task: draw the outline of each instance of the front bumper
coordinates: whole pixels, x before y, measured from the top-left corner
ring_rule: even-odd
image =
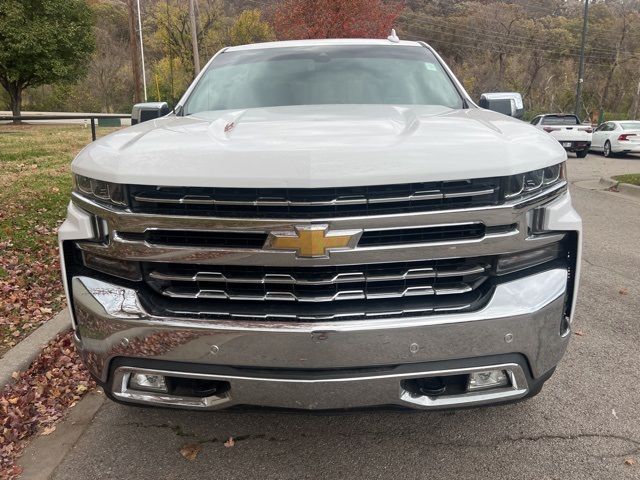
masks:
[[[77,276],[72,279],[72,293],[78,340],[83,358],[90,371],[112,396],[121,401],[169,406],[216,409],[237,405],[255,405],[286,408],[325,409],[394,405],[416,408],[437,408],[491,403],[522,398],[535,389],[537,379],[545,378],[562,357],[569,339],[568,330],[563,326],[567,281],[567,270],[553,269],[498,285],[488,305],[476,312],[387,320],[350,321],[307,324],[303,323],[220,321],[152,316],[143,309],[134,290],[87,277]],[[405,379],[462,374],[490,368],[504,369],[510,377],[510,385],[504,388],[436,397],[411,393],[403,387]],[[226,381],[230,387],[224,394],[201,397],[167,395],[131,390],[128,386],[128,375],[133,370],[162,371],[164,375]],[[517,354],[515,358],[499,357]]]
[[[233,228],[234,220],[210,218],[178,218],[114,212],[75,198],[59,233],[64,283],[72,311],[73,324],[82,357],[92,374],[112,397],[120,401],[153,405],[213,409],[241,405],[310,409],[337,409],[389,405],[428,409],[511,401],[535,393],[562,357],[570,337],[566,315],[573,315],[579,276],[581,220],[572,207],[568,192],[550,200],[544,196],[524,205],[504,205],[494,208],[421,213],[417,215],[332,219],[330,228],[341,229],[368,227],[445,224],[472,219],[489,225],[518,224],[512,233],[486,235],[484,239],[465,242],[418,244],[378,251],[368,248],[338,251],[325,262],[343,264],[394,261],[506,254],[533,248],[570,232],[574,240],[574,261],[569,277],[567,268],[552,267],[496,285],[483,307],[477,311],[356,320],[306,322],[233,319],[221,315],[219,319],[159,316],[144,309],[136,289],[124,287],[116,278],[75,270],[64,249],[80,242],[85,247],[102,248],[101,253],[134,260],[199,262],[211,265],[314,265],[315,259],[297,259],[294,254],[257,250],[248,252],[156,247],[137,242],[120,242],[115,234],[106,248],[86,241],[94,238],[95,220],[100,217],[112,231],[142,232],[163,222],[179,221],[182,229],[192,224],[203,229]],[[467,375],[476,370],[502,369],[509,375],[509,386],[476,392],[458,391],[437,396],[415,394],[405,386],[410,379]],[[154,393],[130,389],[128,377],[134,369],[194,381],[224,381],[228,389],[208,396]],[[258,221],[254,228],[275,228],[272,220]],[[550,232],[546,235],[535,235],[535,231]]]

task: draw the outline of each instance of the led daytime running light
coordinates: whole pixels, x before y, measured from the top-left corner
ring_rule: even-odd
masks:
[[[566,175],[565,162],[541,169],[539,169],[508,177],[506,190],[504,195],[505,199],[511,199],[539,191],[544,187],[550,186],[566,179]]]

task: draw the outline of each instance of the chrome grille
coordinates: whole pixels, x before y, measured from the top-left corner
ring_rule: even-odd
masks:
[[[485,178],[472,180],[332,188],[241,188],[173,187],[134,185],[128,185],[130,207],[134,212],[173,215],[191,215],[248,218],[296,218],[300,219],[370,215],[384,215],[414,212],[466,208],[497,205],[500,201],[501,178]]]
[[[260,302],[256,315],[267,314],[271,306],[289,304],[287,314],[296,316],[337,315],[337,304],[345,304],[352,309],[355,302],[361,315],[392,311],[445,309],[449,310],[464,309],[480,298],[483,284],[489,277],[494,263],[492,258],[456,259],[437,261],[325,267],[258,267],[250,269],[232,266],[208,267],[195,265],[148,263],[143,265],[146,283],[175,309],[180,305],[200,310],[207,304],[217,311],[221,309],[229,314],[241,314],[248,309],[255,311],[256,302]],[[330,310],[323,306],[320,311],[314,311],[314,305],[331,305]]]
[[[501,279],[494,272],[497,257],[522,250],[531,250],[562,240],[563,233],[535,234],[530,230],[529,211],[566,191],[566,183],[517,203],[503,203],[500,178],[458,182],[322,189],[266,189],[170,188],[128,185],[129,208],[118,211],[105,208],[74,193],[74,204],[106,221],[108,234],[99,240],[74,242],[78,250],[78,273],[87,274],[80,252],[122,260],[130,269],[140,267],[143,280],[134,280],[147,310],[159,316],[183,315],[191,317],[305,321],[414,316],[442,312],[465,312],[482,308]],[[265,237],[276,231],[291,231],[317,224],[326,224],[329,232],[360,231],[360,244],[332,250],[323,258],[301,256],[297,251],[265,249]],[[121,270],[108,272],[96,267],[93,274],[121,276]],[[491,204],[496,208],[472,208]],[[411,215],[395,214],[410,211]]]

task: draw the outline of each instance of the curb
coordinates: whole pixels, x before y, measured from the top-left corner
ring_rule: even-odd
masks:
[[[632,185],[633,184],[622,183],[612,178],[608,177],[602,177],[599,182],[602,185],[608,188],[615,187],[616,191],[623,194],[640,198],[640,186]]]
[[[620,183],[619,182],[609,177],[601,177],[599,181],[600,184],[608,188],[613,187],[618,187],[616,186]]]
[[[57,468],[63,461],[92,423],[95,415],[105,401],[105,396],[100,389],[89,394],[79,401],[77,405],[69,410],[69,414],[56,425],[56,430],[49,436],[40,435],[32,439],[22,455],[16,462],[23,467],[22,478],[33,480],[48,480]]]
[[[71,321],[68,308],[66,308],[37,329],[6,353],[0,360],[0,389],[14,381],[12,375],[14,372],[26,370],[40,352],[43,346],[58,334],[71,328]]]

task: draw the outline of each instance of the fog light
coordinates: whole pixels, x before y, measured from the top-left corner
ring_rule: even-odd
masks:
[[[505,370],[491,370],[489,371],[477,372],[470,374],[467,390],[471,391],[492,388],[505,386],[509,386],[509,380]]]
[[[129,388],[139,390],[143,390],[161,392],[168,392],[164,376],[160,375],[140,373],[135,373],[131,375],[129,382]]]

